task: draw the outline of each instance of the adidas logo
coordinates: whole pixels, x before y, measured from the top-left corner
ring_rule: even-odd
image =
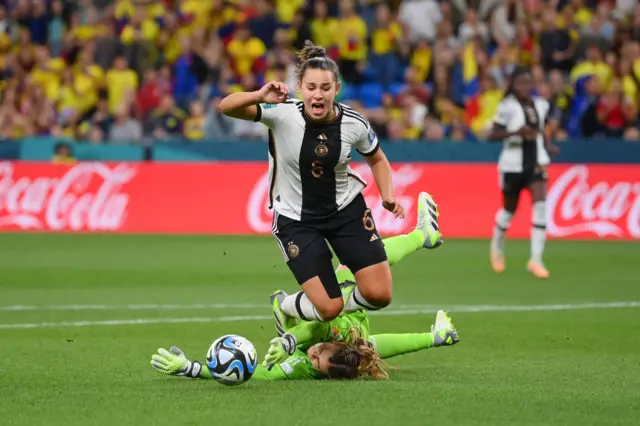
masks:
[[[372,242],[380,239],[379,238],[376,234],[373,234],[370,239],[370,242]]]
[[[317,139],[321,141],[326,141],[328,139],[326,135],[323,133],[321,133],[321,134],[317,136]]]

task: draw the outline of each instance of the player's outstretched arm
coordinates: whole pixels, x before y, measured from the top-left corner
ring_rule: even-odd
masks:
[[[224,114],[230,117],[250,121],[254,121],[258,115],[258,103],[275,104],[285,102],[288,97],[289,89],[284,83],[272,81],[263,86],[260,90],[251,92],[240,92],[231,94],[220,101],[218,108]]]

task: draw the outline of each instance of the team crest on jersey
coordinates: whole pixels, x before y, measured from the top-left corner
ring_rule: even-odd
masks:
[[[368,138],[370,145],[372,145],[376,137],[375,132],[374,133],[373,129],[370,129],[368,134]]]
[[[321,142],[315,149],[315,153],[318,157],[322,157],[326,156],[328,152],[328,148],[324,142]]]
[[[296,258],[299,254],[299,247],[291,242],[288,244],[287,251],[287,252],[290,258]]]

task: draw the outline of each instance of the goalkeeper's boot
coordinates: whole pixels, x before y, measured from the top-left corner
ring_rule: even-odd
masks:
[[[418,211],[416,229],[421,231],[425,237],[425,241],[423,247],[430,249],[439,247],[442,243],[442,235],[440,231],[438,222],[439,214],[438,207],[431,195],[425,192],[420,192],[417,205]]]
[[[449,345],[453,345],[459,342],[458,334],[449,316],[444,311],[440,310],[437,312],[435,324],[432,327],[432,333],[434,336],[434,347]]]
[[[293,318],[288,315],[281,309],[281,305],[287,295],[288,294],[281,290],[276,290],[270,297],[272,309],[274,314],[275,322],[275,326],[278,336],[281,336],[286,333],[288,329],[296,325],[295,322],[295,318]]]
[[[491,246],[490,257],[491,265],[493,270],[497,273],[501,273],[506,269],[504,254],[503,252]]]
[[[532,259],[527,262],[527,270],[533,274],[536,278],[545,279],[549,278],[550,274],[549,272],[541,261],[536,261]]]

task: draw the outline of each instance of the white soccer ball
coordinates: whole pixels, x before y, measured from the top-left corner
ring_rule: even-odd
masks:
[[[213,342],[208,351],[206,357],[207,365],[212,376],[217,381],[225,385],[239,385],[249,380],[257,368],[258,362],[257,352],[253,344],[245,338],[237,335],[226,335],[219,338]]]

